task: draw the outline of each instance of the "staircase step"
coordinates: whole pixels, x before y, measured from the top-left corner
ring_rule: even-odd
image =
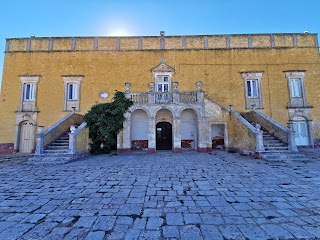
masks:
[[[44,152],[46,154],[55,154],[64,153],[68,153],[68,149],[51,149],[53,150],[49,149],[45,149]]]
[[[57,150],[62,149],[67,149],[70,147],[67,145],[59,145],[57,146],[47,146],[49,147],[45,150],[52,150],[59,149]]]
[[[284,147],[265,147],[265,150],[288,150],[288,147],[286,146]]]
[[[68,146],[69,144],[69,142],[64,142],[66,143],[62,142],[55,142],[53,143],[52,143],[48,146]]]

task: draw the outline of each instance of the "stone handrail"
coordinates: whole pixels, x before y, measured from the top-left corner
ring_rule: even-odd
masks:
[[[80,125],[83,121],[83,115],[78,114],[74,113],[70,113],[59,121],[50,127],[46,130],[36,135],[36,148],[35,153],[36,155],[43,154],[44,150],[44,147],[48,145],[52,142],[59,138],[62,134],[69,131],[71,125]]]
[[[229,113],[230,114],[230,118],[231,124],[229,124],[230,132],[233,132],[234,135],[231,142],[229,143],[230,148],[237,149],[241,152],[245,153],[246,154],[252,154],[256,152],[260,152],[265,150],[263,144],[263,132],[259,130],[254,127],[245,119],[238,113],[235,111],[231,109]]]
[[[251,122],[260,123],[261,127],[268,131],[270,134],[274,136],[281,141],[288,144],[289,149],[293,151],[297,151],[297,148],[295,143],[294,136],[292,129],[288,128],[285,127],[259,111],[258,111],[254,109],[252,111],[240,114],[246,119]],[[291,127],[290,124],[289,127]]]

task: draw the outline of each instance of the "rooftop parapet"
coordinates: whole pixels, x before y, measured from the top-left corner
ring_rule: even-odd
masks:
[[[162,35],[158,36],[126,37],[38,37],[32,36],[29,38],[7,38],[5,53],[18,52],[64,52],[73,51],[133,51],[168,50],[187,50],[224,49],[248,49],[271,48],[318,48],[318,41],[317,34],[303,33],[287,33],[281,34],[241,34],[219,35],[204,35],[182,36],[166,36]]]

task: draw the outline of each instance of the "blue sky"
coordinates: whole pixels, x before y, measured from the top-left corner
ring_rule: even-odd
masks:
[[[294,32],[301,33],[307,30],[311,33],[318,33],[320,29],[320,0],[200,0],[196,1],[185,0],[55,0],[13,0],[1,2],[0,27],[0,77],[2,73],[5,45],[5,38],[28,37],[33,33],[36,37],[63,36],[103,36],[126,35],[141,36],[148,35],[159,35],[160,30],[164,30],[167,35],[219,34],[246,33],[281,33]]]

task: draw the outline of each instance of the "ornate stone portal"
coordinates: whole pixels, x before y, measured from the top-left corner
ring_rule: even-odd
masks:
[[[174,152],[179,152],[183,149],[191,149],[203,152],[211,149],[211,138],[209,134],[210,123],[207,120],[205,106],[205,99],[201,81],[196,82],[196,91],[181,92],[178,90],[179,82],[171,82],[175,69],[163,63],[161,63],[150,71],[153,73],[154,81],[148,84],[149,92],[137,93],[130,91],[131,83],[125,83],[125,91],[126,97],[132,100],[134,104],[126,114],[126,119],[123,129],[118,136],[118,150],[122,152],[128,152],[132,150],[146,150],[150,152],[154,152],[158,150],[171,150]]]

